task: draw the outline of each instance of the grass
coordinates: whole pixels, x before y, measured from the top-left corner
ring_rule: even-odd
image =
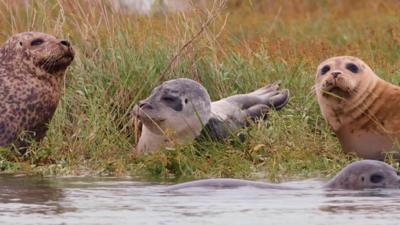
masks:
[[[0,41],[4,41],[14,33],[32,30],[50,33],[60,37],[70,39],[77,53],[76,59],[66,75],[64,96],[51,123],[47,136],[41,143],[34,143],[25,156],[20,156],[6,149],[0,149],[0,169],[5,172],[39,173],[45,175],[103,175],[122,176],[129,175],[148,180],[187,179],[210,177],[232,177],[253,179],[264,178],[274,181],[298,179],[313,177],[330,177],[357,157],[343,154],[337,139],[321,116],[313,89],[315,71],[318,64],[325,59],[337,55],[353,55],[362,58],[383,78],[396,84],[400,83],[400,3],[394,0],[368,0],[361,2],[346,0],[303,1],[297,0],[281,1],[231,0],[221,9],[210,3],[208,8],[197,8],[184,13],[156,14],[149,16],[140,16],[131,11],[115,9],[108,1],[31,0],[28,4],[10,0],[0,0]],[[267,83],[282,79],[282,86],[289,89],[291,93],[290,103],[283,111],[271,113],[268,123],[258,123],[241,131],[249,137],[242,144],[234,138],[221,143],[213,142],[202,143],[165,149],[153,155],[141,156],[134,155],[135,139],[130,112],[134,104],[148,95],[161,81],[177,77],[188,77],[201,82],[207,89],[214,100],[233,94],[250,91]],[[178,54],[175,61],[170,60]]]

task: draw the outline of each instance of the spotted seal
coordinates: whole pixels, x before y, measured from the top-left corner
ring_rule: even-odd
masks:
[[[8,146],[13,144],[19,147],[23,147],[27,145],[27,140],[32,138],[39,142],[45,135],[50,121],[55,111],[63,91],[63,84],[64,72],[73,60],[74,56],[74,52],[69,41],[58,39],[51,35],[38,32],[25,32],[11,36],[0,48],[0,106],[0,146]]]
[[[142,132],[136,149],[139,153],[156,151],[163,145],[167,146],[173,143],[189,143],[204,133],[215,139],[222,139],[227,137],[239,128],[246,126],[249,118],[253,120],[264,117],[270,109],[282,109],[288,102],[288,90],[279,90],[279,84],[268,85],[250,93],[231,96],[211,103],[210,97],[206,89],[196,81],[184,78],[180,78],[167,81],[154,89],[149,97],[139,102],[133,109],[133,115],[138,118],[143,123]]]
[[[373,160],[362,160],[351,163],[343,169],[332,179],[321,187],[325,189],[337,189],[352,190],[373,189],[379,188],[384,189],[400,189],[400,173],[396,169],[384,162]],[[191,188],[229,188],[250,187],[266,189],[293,190],[300,189],[300,188],[293,187],[286,185],[274,184],[262,182],[234,179],[220,178],[222,179],[208,179],[193,181],[174,185],[167,187],[168,191],[173,191]]]
[[[321,63],[318,67],[316,74],[316,82],[315,86],[317,98],[322,114],[338,137],[342,147],[345,152],[354,152],[359,156],[368,159],[374,159],[383,160],[385,151],[399,151],[400,125],[400,87],[385,81],[377,76],[367,64],[358,58],[350,56],[341,56],[328,59]]]

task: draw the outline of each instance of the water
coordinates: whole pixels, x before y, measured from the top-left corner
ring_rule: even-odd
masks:
[[[165,191],[165,185],[136,182],[128,179],[101,178],[44,178],[1,176],[0,181],[0,224],[149,224],[202,224],[230,224],[294,224],[298,225],[323,224],[351,224],[355,225],[380,224],[389,225],[400,224],[400,190],[381,190],[328,192],[318,188],[298,191],[276,190],[266,190],[251,188],[227,189],[205,189],[197,188],[171,193]],[[317,187],[322,185],[316,181],[305,181],[289,184],[298,187]]]

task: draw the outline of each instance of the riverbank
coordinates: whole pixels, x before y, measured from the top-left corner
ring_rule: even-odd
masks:
[[[264,178],[274,181],[311,177],[332,176],[344,166],[357,158],[342,153],[338,142],[320,114],[313,90],[315,67],[323,60],[334,55],[353,55],[362,58],[383,78],[396,84],[400,82],[400,4],[396,1],[367,1],[348,8],[350,1],[267,1],[229,1],[226,6],[212,5],[183,13],[159,14],[144,16],[115,8],[104,1],[60,1],[50,0],[45,3],[41,1],[31,1],[23,5],[11,1],[0,5],[1,42],[5,41],[11,34],[31,30],[41,31],[70,39],[77,53],[73,64],[67,73],[65,94],[52,122],[47,136],[42,143],[34,143],[23,157],[6,149],[0,150],[0,169],[4,172],[18,172],[60,176],[67,175],[88,175],[137,176],[147,179],[187,179],[209,177]],[[280,79],[283,86],[291,91],[290,103],[280,112],[272,113],[267,123],[258,123],[242,131],[248,138],[242,144],[234,138],[222,143],[198,143],[188,146],[177,146],[149,156],[138,156],[134,154],[135,139],[130,112],[136,102],[149,94],[161,81],[178,77],[187,77],[201,82],[208,90],[213,100],[233,94],[249,91]]]

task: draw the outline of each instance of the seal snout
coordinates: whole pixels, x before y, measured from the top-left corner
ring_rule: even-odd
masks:
[[[71,45],[71,43],[67,40],[62,40],[58,43],[63,46],[65,50],[64,58],[65,58],[70,61],[72,61],[74,58],[75,54],[74,50]]]
[[[73,49],[71,44],[70,41],[69,41],[65,39],[62,39],[58,41],[58,43],[62,48],[64,53],[62,57],[59,63],[62,64],[64,63],[61,61],[65,61],[65,64],[71,63],[74,58],[75,54],[74,49]]]
[[[69,41],[64,39],[65,40],[61,40],[60,43],[62,45],[68,47],[72,46],[71,45]]]
[[[142,120],[146,120],[150,119],[153,120],[160,121],[163,119],[159,119],[158,116],[154,115],[155,114],[151,111],[155,109],[152,104],[148,102],[143,100],[144,101],[141,101],[137,104],[134,107],[132,111],[133,116],[137,117]]]
[[[153,109],[152,105],[149,103],[144,101],[140,101],[138,105],[140,109],[151,109],[149,110]]]
[[[334,79],[339,78],[337,77],[343,73],[339,71],[338,71],[334,71],[330,74],[332,75]]]

